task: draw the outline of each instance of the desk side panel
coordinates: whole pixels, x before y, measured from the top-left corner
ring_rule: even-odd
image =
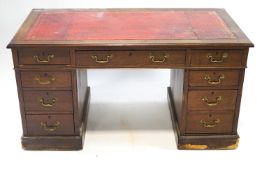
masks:
[[[27,129],[25,116],[24,105],[24,100],[22,88],[21,78],[20,71],[16,70],[15,69],[15,73],[17,88],[18,96],[20,108],[20,113],[22,122],[23,134],[23,135],[27,135]],[[12,54],[14,67],[16,67],[18,64],[18,53],[16,48],[13,48],[12,50]]]
[[[77,100],[75,100],[77,103],[78,107],[76,108],[78,111],[79,112],[75,113],[75,123],[76,131],[75,129],[76,134],[79,134],[81,126],[81,124],[85,122],[86,113],[87,107],[87,100],[90,100],[86,98],[89,88],[88,89],[87,74],[87,70],[85,69],[76,69],[77,87]],[[90,98],[90,97],[91,96],[87,97]]]
[[[171,69],[171,79],[170,84],[171,88],[172,96],[174,100],[175,109],[176,113],[176,117],[180,131],[181,134],[183,134],[185,129],[185,112],[186,110],[184,109],[186,101],[187,98],[183,97],[188,94],[186,93],[185,92],[184,80],[187,75],[187,71],[184,69]]]

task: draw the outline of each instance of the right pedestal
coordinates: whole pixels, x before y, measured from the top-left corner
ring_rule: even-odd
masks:
[[[168,88],[168,100],[172,119],[173,127],[175,132],[178,148],[179,149],[195,149],[199,150],[206,149],[234,149],[238,147],[239,137],[237,133],[237,126],[243,81],[244,73],[244,69],[229,70],[225,69],[205,69],[201,70],[181,69],[171,69],[171,84]]]

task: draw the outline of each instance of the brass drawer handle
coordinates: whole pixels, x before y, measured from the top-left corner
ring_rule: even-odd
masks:
[[[217,98],[216,96],[216,101],[209,101],[208,97],[203,97],[202,100],[204,102],[209,106],[214,106],[218,105],[221,100],[222,102],[222,96],[218,96]]]
[[[61,122],[57,121],[52,125],[48,125],[47,122],[41,122],[40,124],[43,128],[45,130],[51,132],[55,131],[58,127],[59,127],[60,123]]]
[[[220,119],[216,119],[212,120],[200,120],[200,124],[201,123],[203,127],[208,128],[213,128],[217,126],[220,122]]]
[[[55,57],[54,54],[50,54],[46,57],[41,57],[37,55],[33,56],[36,61],[36,62],[41,63],[49,63],[51,59]]]
[[[44,77],[46,76],[35,75],[34,80],[38,82],[38,83],[42,85],[46,85],[50,84],[56,80],[57,79],[53,76],[51,75]]]
[[[157,63],[164,63],[169,56],[166,54],[161,58],[162,57],[157,57],[153,55],[150,53],[149,56],[149,60],[150,58],[152,62]]]
[[[219,58],[214,58],[212,54],[207,54],[207,57],[211,63],[223,63],[226,58],[228,58],[228,53],[223,53],[221,57]]]
[[[210,76],[209,75],[205,75],[204,79],[207,80],[208,83],[212,85],[217,85],[221,83],[221,80],[225,78],[224,74],[220,74],[222,75],[219,75],[218,80],[214,80],[212,81]]]
[[[44,107],[51,107],[55,105],[57,99],[55,98],[54,98],[49,102],[45,102],[44,98],[40,98],[39,100],[40,104]]]
[[[98,58],[98,56],[96,55],[91,55],[92,59],[96,61],[96,63],[103,64],[104,64],[109,62],[109,58],[110,59],[114,56],[112,55],[108,55],[104,57],[106,58]]]

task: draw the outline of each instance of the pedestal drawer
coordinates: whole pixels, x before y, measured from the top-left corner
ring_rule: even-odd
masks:
[[[75,58],[76,56],[76,62],[77,66],[81,66],[93,68],[102,67],[141,67],[145,66],[152,67],[156,66],[161,67],[169,67],[173,66],[184,65],[185,61],[185,50],[165,50],[161,51],[76,51]]]
[[[30,136],[41,136],[64,135],[73,135],[74,133],[74,128],[73,115],[26,115],[27,128],[29,137]]]
[[[212,87],[231,86],[238,86],[239,81],[240,71],[238,70],[218,70],[206,71],[202,70],[204,71],[190,71],[189,76],[189,86],[192,87]]]
[[[187,117],[186,133],[191,134],[199,134],[203,133],[208,134],[216,134],[214,133],[221,134],[228,134],[232,133],[233,124],[234,118],[234,113],[233,111],[231,112],[199,112],[189,113]]]
[[[237,90],[192,90],[188,92],[188,109],[191,110],[220,110],[218,111],[227,110],[234,110],[235,108],[236,101],[237,95]]]
[[[71,64],[70,55],[69,49],[63,48],[20,48],[18,51],[18,63],[21,65],[69,65]]]
[[[245,67],[245,63],[246,63],[245,59],[243,57],[243,51],[241,50],[193,50],[191,53],[191,61],[190,65],[192,66],[207,67]]]
[[[25,111],[34,112],[36,111],[41,112],[72,112],[73,110],[72,96],[72,92],[70,91],[24,91],[24,95]]]
[[[24,87],[49,88],[49,87],[64,88],[70,88],[71,86],[71,73],[69,72],[46,71],[23,71],[21,72],[21,76],[22,86]]]

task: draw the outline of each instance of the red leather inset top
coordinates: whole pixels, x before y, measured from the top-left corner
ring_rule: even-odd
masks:
[[[105,40],[172,40],[187,39],[189,40],[204,39],[210,40],[215,39],[230,39],[235,38],[233,34],[228,28],[227,26],[215,11],[206,11],[201,11],[104,11],[106,12],[94,11],[50,12],[42,12],[37,18],[35,22],[26,35],[26,40]]]

